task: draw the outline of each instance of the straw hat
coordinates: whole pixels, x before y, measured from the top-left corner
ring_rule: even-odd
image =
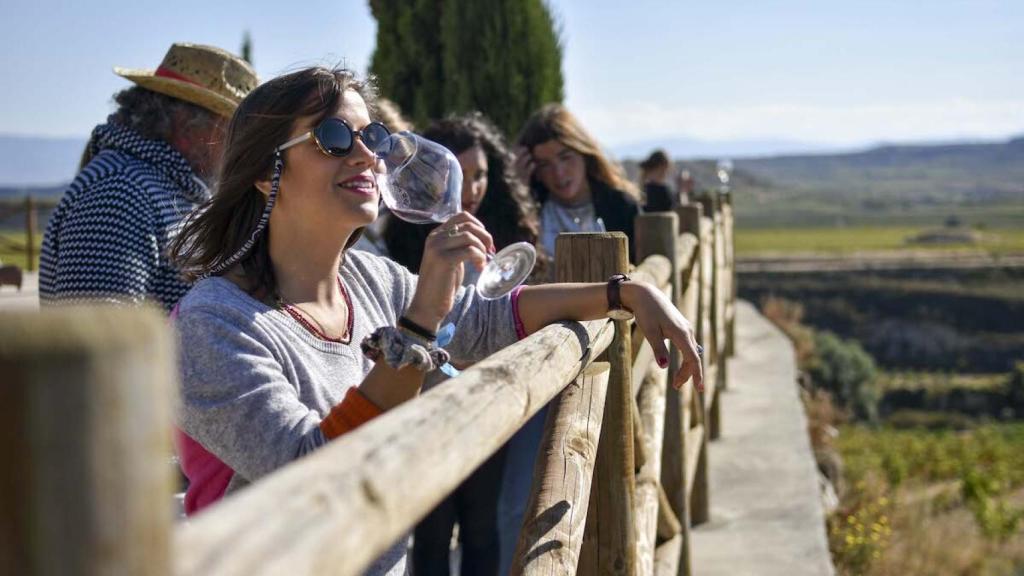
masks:
[[[242,59],[222,49],[210,46],[182,43],[174,43],[169,50],[157,70],[144,70],[115,67],[114,72],[146,89],[186,101],[200,106],[222,116],[231,117],[242,98],[257,85],[257,77],[252,67]]]

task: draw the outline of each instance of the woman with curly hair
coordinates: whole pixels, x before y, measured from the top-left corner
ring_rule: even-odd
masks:
[[[475,215],[485,226],[492,236],[498,250],[517,242],[524,241],[535,245],[539,236],[539,223],[536,205],[527,189],[513,171],[514,159],[498,129],[480,112],[451,117],[432,123],[421,135],[441,144],[456,154],[463,172],[462,203],[463,210]],[[390,216],[384,227],[384,239],[389,257],[415,272],[419,270],[426,238],[439,224],[412,224]],[[476,281],[474,271],[467,269],[465,285]],[[534,278],[544,267],[542,261],[535,269]]]
[[[538,236],[538,221],[535,205],[526,187],[513,172],[513,157],[496,127],[480,113],[452,116],[432,123],[421,135],[445,146],[455,154],[463,171],[462,210],[475,215],[491,234],[497,250],[520,240],[536,244]],[[417,526],[413,546],[413,572],[418,576],[449,573],[449,548],[454,525],[458,522],[462,553],[463,574],[498,575],[499,544],[498,525],[496,516],[505,456],[504,448],[497,452]],[[418,273],[426,239],[439,224],[414,225],[389,215],[384,228],[384,240],[390,258]],[[467,265],[464,285],[475,284],[478,274]]]

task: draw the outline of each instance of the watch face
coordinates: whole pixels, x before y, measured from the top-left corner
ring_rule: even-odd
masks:
[[[607,317],[613,320],[618,321],[627,321],[633,319],[634,315],[630,311],[620,308],[619,309],[609,310],[607,313]]]

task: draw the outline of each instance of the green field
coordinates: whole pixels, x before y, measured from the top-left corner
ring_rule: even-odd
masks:
[[[24,232],[6,231],[0,231],[0,263],[7,265],[16,265],[24,269],[28,268],[27,263],[27,255],[22,251],[14,249],[16,245],[19,247],[24,245],[26,240]],[[43,234],[40,233],[36,235],[35,265],[34,269],[38,269],[38,256]]]
[[[911,243],[907,240],[933,227],[885,226],[881,227],[808,228],[763,228],[751,229],[737,228],[735,232],[735,243],[737,256],[750,256],[762,253],[800,253],[817,252],[829,254],[848,254],[856,252],[886,252],[910,250],[995,254],[1024,253],[1024,229],[993,229],[977,231],[980,240],[973,244],[958,244],[928,245]]]
[[[978,390],[1000,390],[1006,387],[1008,378],[1006,374],[970,374],[947,372],[904,371],[884,371],[879,374],[878,381],[879,388],[883,393],[895,390],[924,390],[933,394],[947,393],[955,389]]]

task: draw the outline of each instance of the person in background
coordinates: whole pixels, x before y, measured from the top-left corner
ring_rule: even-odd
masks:
[[[678,174],[676,178],[677,196],[678,205],[687,205],[692,201],[696,183],[690,171],[683,168]]]
[[[514,174],[514,158],[497,128],[479,112],[434,121],[421,135],[444,146],[457,156],[463,175],[461,202],[464,210],[476,216],[491,235],[497,251],[516,242],[537,243],[539,229],[536,206],[527,188]],[[417,526],[413,543],[413,573],[419,576],[448,575],[450,566],[449,551],[454,525],[458,523],[461,546],[461,574],[466,575],[498,575],[499,547],[498,526],[496,517],[505,453],[502,447]],[[387,256],[415,272],[419,272],[427,238],[439,224],[412,224],[395,217],[388,217],[384,237],[387,248]],[[475,269],[467,266],[463,285],[475,285],[478,276]],[[543,266],[535,268],[535,274],[542,274]]]
[[[179,43],[171,46],[157,70],[131,70],[116,67],[114,72],[136,84],[114,96],[117,108],[105,123],[95,128],[82,158],[84,166],[66,191],[47,225],[40,256],[39,292],[42,305],[93,300],[127,303],[155,302],[169,312],[189,288],[164,254],[185,216],[210,197],[208,184],[220,159],[226,121],[243,97],[258,84],[256,74],[244,60],[216,47]]]
[[[425,138],[442,144],[456,155],[463,173],[461,201],[462,209],[475,215],[493,236],[498,250],[520,241],[536,244],[539,237],[539,222],[537,206],[529,191],[513,170],[515,159],[497,128],[480,112],[463,115],[454,115],[431,124],[422,134]],[[415,272],[419,269],[425,238],[438,224],[417,225],[406,222],[398,218],[388,217],[385,226],[384,240],[388,256]],[[465,283],[475,282],[476,276],[472,270],[467,270]],[[542,261],[535,269],[534,279],[545,266]]]
[[[667,339],[680,350],[684,363],[672,381],[678,389],[690,378],[700,390],[703,376],[692,327],[663,293],[646,284],[614,276],[606,282],[520,286],[504,297],[487,301],[462,284],[463,263],[482,269],[495,241],[471,212],[458,213],[428,235],[418,276],[391,260],[350,248],[377,215],[382,164],[374,152],[389,135],[385,126],[371,120],[375,91],[347,71],[314,66],[263,83],[241,102],[229,125],[216,194],[189,218],[170,248],[173,260],[194,285],[178,305],[175,326],[179,339],[180,393],[177,444],[189,485],[184,503],[190,515],[239,490],[418,395],[425,377],[449,361],[457,365],[476,362],[555,321],[596,319],[630,312],[649,339],[659,364],[668,365]],[[406,542],[400,541],[378,559],[369,574],[404,574]],[[436,337],[440,326],[454,324],[452,339],[442,348]]]
[[[586,232],[619,231],[625,233],[630,245],[630,259],[633,260],[634,220],[639,211],[637,190],[625,177],[621,168],[606,157],[596,141],[563,105],[549,104],[536,111],[527,121],[518,138],[517,172],[530,186],[533,196],[540,202],[541,238],[539,252],[554,260],[556,236],[564,232]],[[501,543],[501,574],[507,573],[514,553],[532,481],[533,466],[540,446],[547,410],[546,406],[521,428],[508,443],[498,514]]]
[[[673,210],[675,197],[667,183],[669,173],[671,169],[671,163],[666,153],[660,149],[654,151],[643,161],[639,164],[645,200],[644,212],[660,212]]]
[[[541,234],[540,247],[553,259],[556,235],[564,232],[619,231],[625,233],[630,243],[630,260],[634,257],[632,248],[634,220],[639,211],[637,190],[625,177],[621,167],[607,158],[598,144],[566,108],[558,104],[550,104],[541,108],[528,119],[518,138],[519,152],[517,167],[519,174],[529,183],[532,193],[540,204]]]

